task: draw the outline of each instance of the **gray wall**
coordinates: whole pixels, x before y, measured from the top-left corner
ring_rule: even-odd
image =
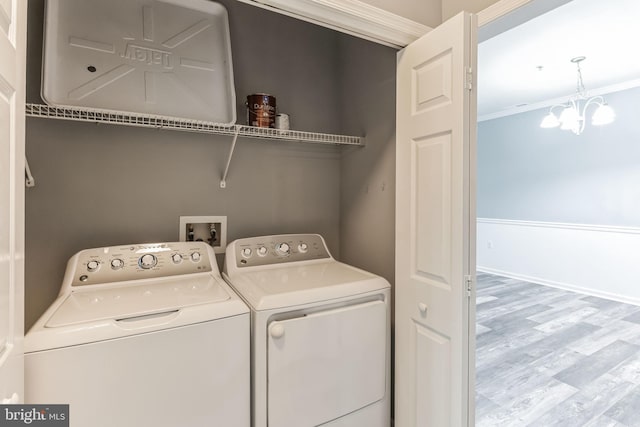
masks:
[[[383,276],[393,284],[394,280],[395,250],[395,88],[396,54],[395,50],[356,39],[344,39],[342,43],[341,67],[344,120],[344,126],[346,133],[366,136],[366,147],[356,149],[343,150],[341,168],[340,237],[340,251],[342,260]]]
[[[414,0],[362,0],[363,2],[401,16],[431,27],[435,27],[441,23],[442,8],[447,0],[439,1],[441,0],[422,0],[418,1]]]
[[[30,118],[27,122],[27,155],[38,186],[27,191],[26,218],[26,328],[30,327],[54,299],[59,289],[67,259],[75,252],[85,248],[126,243],[177,240],[179,215],[228,215],[229,240],[240,237],[273,233],[316,232],[324,235],[334,255],[340,256],[340,216],[341,168],[340,149],[334,147],[240,139],[233,159],[226,190],[219,189],[219,181],[231,141],[228,137]],[[385,48],[369,47],[370,43],[237,2],[224,0],[229,10],[239,119],[245,116],[243,99],[246,94],[261,91],[275,94],[281,111],[290,113],[294,129],[340,133],[343,124],[352,122],[348,116],[342,121],[342,75],[345,71],[341,46],[348,50],[347,58],[365,48],[373,55],[390,55]],[[39,102],[42,10],[42,1],[30,0],[29,9],[28,101]],[[344,128],[355,133],[369,134],[367,121],[356,127],[349,125]],[[367,160],[359,166],[365,169],[376,162],[366,151]],[[259,38],[249,29],[258,23],[263,30]],[[394,123],[392,107],[388,116],[378,118]],[[356,74],[370,72],[361,65]],[[369,142],[378,144],[376,137]]]
[[[567,131],[540,128],[539,123],[549,109],[533,111],[479,123],[478,136],[478,217],[621,226],[640,226],[640,130],[637,113],[640,109],[640,87],[629,90],[607,95],[606,100],[616,110],[617,118],[614,123],[601,127],[593,127],[588,124],[584,133],[579,136]]]

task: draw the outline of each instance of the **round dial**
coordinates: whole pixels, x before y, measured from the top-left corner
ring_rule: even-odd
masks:
[[[183,259],[181,255],[177,253],[176,253],[172,255],[171,258],[174,264],[178,264],[182,262]]]
[[[245,258],[250,258],[252,254],[252,249],[250,248],[243,248],[241,251],[242,256]]]
[[[139,266],[144,269],[149,269],[154,267],[157,263],[157,259],[155,255],[151,254],[146,254],[141,257],[140,258],[138,262]]]
[[[276,252],[277,254],[282,256],[286,256],[290,254],[290,247],[288,243],[284,242],[283,242],[276,245]]]
[[[300,243],[298,246],[298,251],[301,253],[306,253],[308,250],[308,245],[305,243]]]
[[[87,263],[87,270],[90,272],[94,272],[98,270],[100,266],[100,264],[98,261],[92,260]]]
[[[193,252],[190,257],[193,262],[199,262],[201,259],[201,254],[198,252]]]
[[[268,252],[268,249],[264,246],[262,246],[257,249],[257,254],[262,257],[266,256]]]
[[[124,262],[122,259],[116,258],[117,259],[113,259],[110,264],[112,269],[116,270],[120,269],[124,266]]]

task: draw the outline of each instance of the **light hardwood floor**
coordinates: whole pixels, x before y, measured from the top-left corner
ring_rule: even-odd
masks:
[[[640,307],[484,273],[479,273],[477,295],[476,405],[476,426],[526,426],[601,427],[640,426]]]

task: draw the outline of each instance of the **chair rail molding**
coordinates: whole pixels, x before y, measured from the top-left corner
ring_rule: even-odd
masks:
[[[640,228],[619,226],[477,218],[477,261],[479,270],[564,289],[633,304],[640,304],[640,287],[636,286],[637,280],[637,255],[640,251]]]

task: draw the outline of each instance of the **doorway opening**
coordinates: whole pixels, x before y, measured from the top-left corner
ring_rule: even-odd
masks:
[[[633,412],[640,400],[640,290],[635,286],[633,253],[637,255],[640,241],[640,192],[636,188],[640,178],[640,149],[636,143],[640,137],[633,114],[640,99],[639,64],[629,62],[630,43],[640,38],[635,21],[640,14],[640,7],[633,0],[616,0],[605,3],[592,0],[573,0],[528,20],[519,15],[518,26],[505,30],[505,21],[496,27],[480,30],[479,54],[477,241],[478,277],[476,308],[476,426],[518,425],[637,425]],[[538,126],[552,105],[563,103],[575,93],[576,73],[572,57],[587,56],[582,65],[585,86],[593,94],[603,95],[616,112],[615,123],[600,127],[587,123],[581,136],[561,129],[543,129]],[[550,3],[540,0],[531,4]]]

